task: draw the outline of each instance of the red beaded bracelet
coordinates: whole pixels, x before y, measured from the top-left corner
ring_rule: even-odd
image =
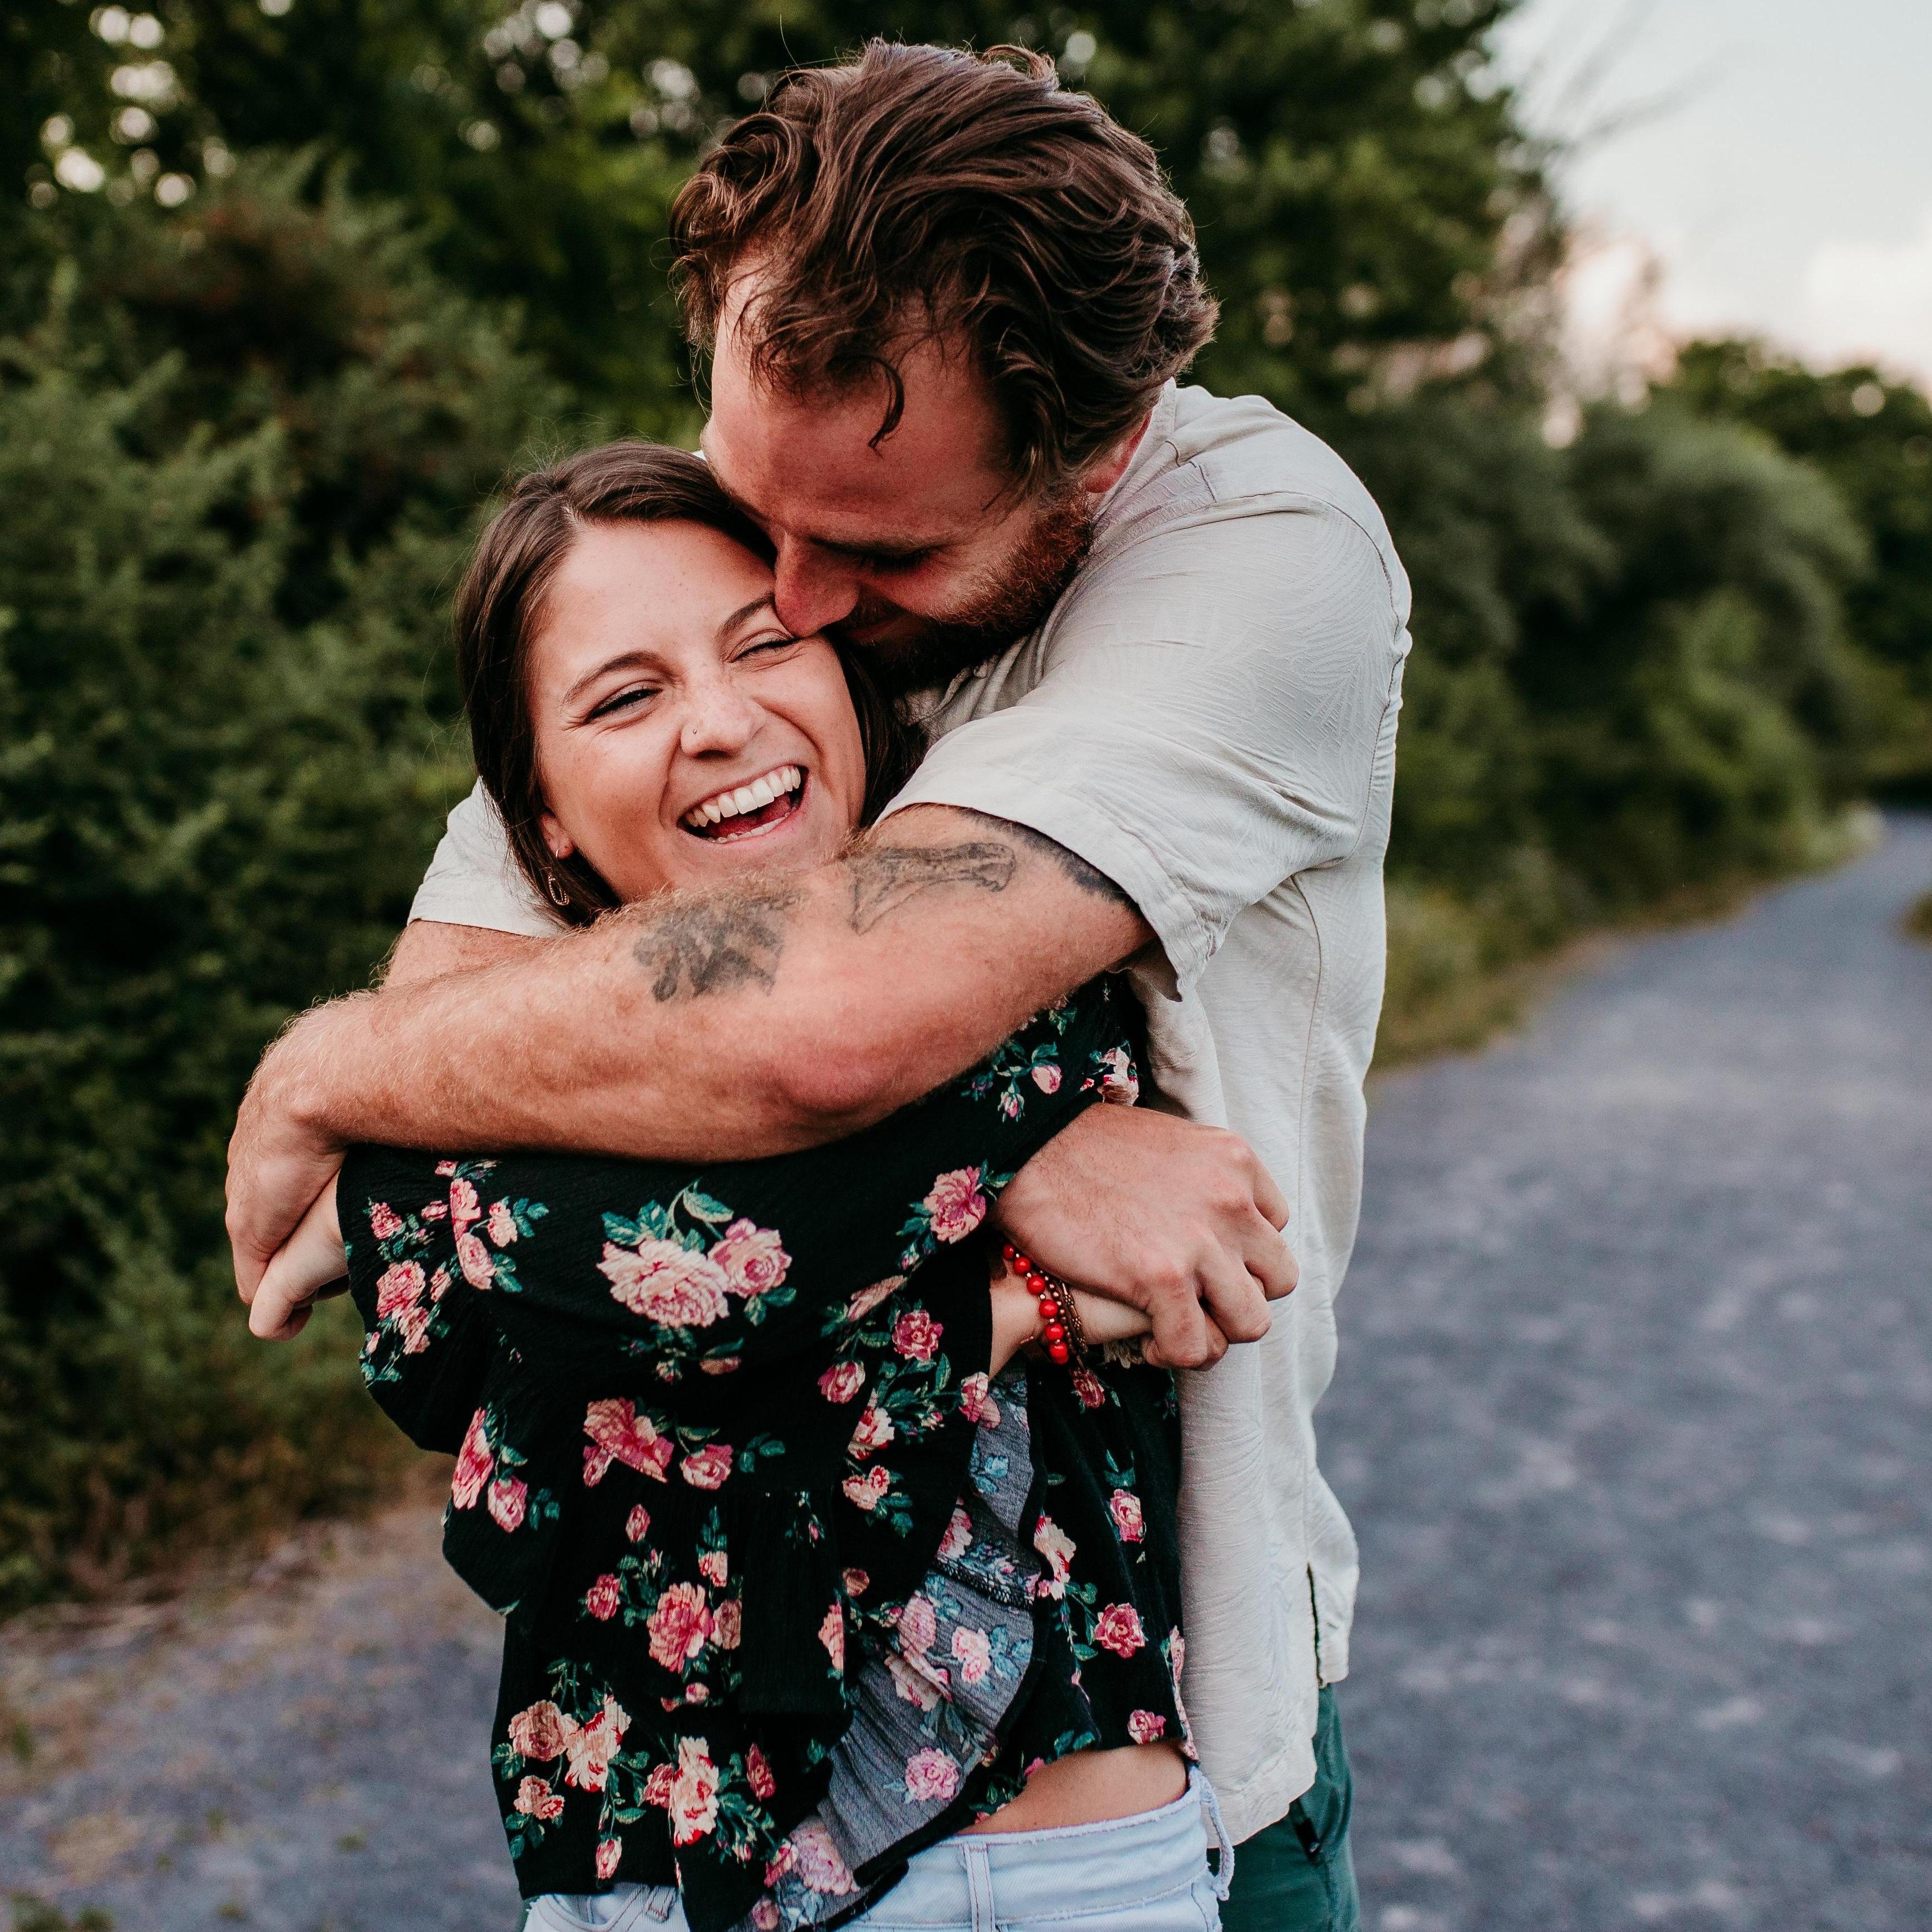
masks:
[[[1072,1291],[1067,1284],[1022,1254],[1010,1244],[1004,1244],[1003,1254],[1009,1269],[1024,1279],[1030,1291],[1035,1294],[1042,1324],[1040,1339],[1050,1360],[1062,1366],[1084,1356],[1085,1338]]]

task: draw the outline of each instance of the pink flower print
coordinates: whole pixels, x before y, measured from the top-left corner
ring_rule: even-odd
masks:
[[[998,1110],[1003,1118],[1018,1119],[1022,1110],[1022,1098],[1016,1091],[1009,1090],[1002,1094],[998,1102]]]
[[[640,1542],[649,1532],[651,1519],[647,1510],[640,1504],[633,1508],[626,1520],[625,1532],[628,1540],[633,1543]]]
[[[711,1443],[698,1449],[686,1457],[680,1466],[680,1473],[686,1483],[700,1490],[715,1490],[722,1486],[732,1472],[734,1452],[728,1444]]]
[[[910,1658],[922,1658],[937,1638],[937,1621],[934,1606],[922,1594],[915,1594],[906,1601],[898,1620],[898,1635],[900,1647]]]
[[[963,1240],[982,1223],[988,1208],[981,1190],[982,1168],[974,1166],[945,1172],[937,1178],[922,1204],[928,1212],[932,1237],[940,1244],[953,1244]]]
[[[714,1830],[717,1818],[719,1777],[704,1740],[684,1737],[679,1740],[679,1759],[668,1803],[673,1844],[681,1846],[690,1844]]]
[[[861,1596],[869,1588],[870,1580],[869,1574],[862,1568],[848,1567],[842,1572],[842,1580],[849,1597],[856,1598]]]
[[[1144,1540],[1144,1525],[1142,1506],[1138,1496],[1124,1489],[1116,1489],[1109,1498],[1109,1509],[1119,1535],[1124,1542],[1138,1543]]]
[[[846,1478],[841,1486],[847,1498],[860,1510],[870,1514],[890,1490],[890,1476],[884,1467],[875,1465],[862,1472]]]
[[[487,1409],[479,1408],[474,1414],[458,1452],[452,1484],[452,1502],[457,1509],[466,1509],[476,1506],[494,1468],[494,1457],[488,1438]]]
[[[782,1922],[782,1918],[777,1905],[768,1897],[761,1897],[753,1905],[750,1916],[755,1932],[776,1932]]]
[[[1166,1727],[1165,1717],[1147,1710],[1138,1708],[1130,1713],[1127,1720],[1128,1734],[1136,1744],[1144,1744],[1156,1742],[1163,1736]]]
[[[835,1672],[842,1675],[844,1666],[844,1632],[842,1608],[836,1601],[828,1610],[818,1633],[819,1640],[826,1650]]]
[[[548,1762],[562,1755],[569,1733],[574,1727],[554,1702],[546,1699],[512,1716],[507,1727],[509,1742],[520,1756],[535,1762]]]
[[[1033,1541],[1035,1550],[1047,1560],[1050,1574],[1043,1582],[1046,1594],[1056,1598],[1062,1596],[1070,1574],[1070,1563],[1077,1548],[1076,1544],[1043,1513],[1038,1520]]]
[[[500,1476],[490,1484],[486,1500],[488,1513],[498,1526],[507,1532],[514,1532],[524,1522],[528,1489],[524,1480]]]
[[[826,1401],[836,1406],[851,1401],[862,1386],[866,1378],[865,1368],[856,1363],[848,1361],[834,1364],[818,1379],[818,1388]]]
[[[722,1268],[708,1256],[674,1241],[646,1238],[634,1251],[607,1242],[598,1269],[610,1281],[612,1297],[632,1313],[669,1326],[694,1328],[708,1326],[727,1314],[727,1278]]]
[[[472,1184],[467,1178],[453,1178],[449,1191],[449,1204],[452,1227],[460,1232],[481,1217],[478,1194]]]
[[[453,1160],[446,1160],[437,1163],[434,1169],[435,1173],[440,1177],[446,1177],[454,1174],[457,1169],[457,1163]]]
[[[488,1290],[493,1286],[496,1268],[495,1260],[483,1240],[472,1232],[458,1232],[455,1237],[455,1253],[464,1279],[478,1290]]]
[[[1139,1090],[1138,1078],[1131,1056],[1124,1047],[1109,1048],[1101,1057],[1102,1068],[1100,1084],[1102,1101],[1113,1104],[1133,1105],[1137,1102]]]
[[[1070,1378],[1075,1392],[1084,1408],[1091,1410],[1101,1407],[1106,1400],[1105,1388],[1091,1370],[1083,1366],[1072,1370]]]
[[[372,1203],[368,1211],[373,1237],[379,1241],[389,1240],[403,1231],[404,1223],[387,1202]]]
[[[742,1640],[742,1606],[736,1599],[728,1599],[717,1604],[712,1612],[712,1640],[719,1649],[734,1650],[739,1647]]]
[[[715,1588],[722,1588],[727,1581],[728,1573],[728,1554],[721,1549],[703,1552],[698,1558],[698,1566],[701,1575]]]
[[[749,1745],[746,1756],[746,1769],[748,1781],[754,1796],[762,1802],[772,1797],[776,1790],[776,1781],[768,1763],[759,1747],[754,1743]]]
[[[742,1358],[736,1355],[724,1357],[708,1356],[700,1360],[698,1364],[700,1372],[708,1376],[717,1376],[734,1372],[741,1366]]]
[[[890,1419],[874,1401],[864,1409],[848,1446],[848,1454],[856,1460],[862,1460],[894,1440],[896,1432]]]
[[[492,1204],[488,1211],[486,1228],[489,1239],[499,1247],[505,1247],[515,1242],[519,1237],[517,1223],[507,1201],[500,1200]]]
[[[604,1790],[610,1762],[617,1751],[629,1722],[628,1714],[607,1692],[601,1711],[566,1737],[566,1784],[589,1792]]]
[[[1124,1658],[1130,1657],[1144,1646],[1146,1640],[1137,1612],[1131,1605],[1112,1604],[1101,1610],[1095,1626],[1095,1642]]]
[[[591,1442],[584,1451],[586,1485],[596,1486],[614,1461],[662,1482],[675,1448],[672,1439],[660,1432],[650,1416],[639,1414],[632,1402],[622,1399],[604,1399],[588,1404],[584,1430]]]
[[[437,1221],[446,1218],[448,1212],[446,1203],[434,1202],[424,1205],[419,1211],[419,1218],[425,1221]]]
[[[782,1852],[790,1852],[789,1864],[807,1888],[821,1895],[843,1895],[855,1892],[858,1888],[824,1825],[814,1817],[808,1819],[791,1834]]]
[[[518,1813],[543,1822],[550,1822],[561,1814],[565,1807],[565,1800],[545,1780],[535,1776],[526,1776],[520,1780],[513,1808]]]
[[[953,1561],[964,1555],[973,1543],[974,1531],[970,1517],[962,1506],[956,1504],[938,1553],[940,1561]]]
[[[968,1422],[976,1424],[980,1422],[991,1400],[989,1376],[982,1371],[965,1377],[960,1384],[959,1396],[962,1414]]]
[[[990,1670],[992,1660],[990,1641],[986,1632],[961,1627],[955,1630],[951,1646],[952,1655],[958,1666],[961,1680],[970,1685],[982,1682]]]
[[[394,1318],[395,1328],[403,1342],[402,1352],[407,1356],[422,1353],[428,1346],[431,1312],[428,1307],[418,1303],[403,1308]]]
[[[915,1802],[949,1801],[958,1790],[960,1767],[950,1754],[935,1747],[916,1752],[907,1764],[904,1778],[908,1798]]]
[[[748,1219],[740,1218],[730,1223],[722,1238],[710,1249],[710,1258],[723,1271],[728,1292],[746,1299],[760,1295],[784,1283],[791,1258],[784,1249],[778,1230],[760,1228]]]
[[[926,1713],[935,1710],[946,1697],[945,1672],[928,1666],[922,1668],[908,1661],[899,1652],[894,1651],[886,1654],[884,1662],[899,1698]]]
[[[903,1274],[890,1276],[857,1292],[848,1304],[846,1313],[848,1322],[856,1323],[904,1285],[906,1277]]]
[[[620,1587],[617,1576],[608,1572],[596,1579],[585,1596],[583,1606],[586,1613],[597,1621],[607,1622],[614,1616],[620,1604]]]
[[[914,1308],[901,1315],[894,1325],[892,1339],[895,1351],[904,1359],[929,1361],[935,1353],[943,1332],[943,1325],[934,1321],[925,1308]]]
[[[391,1317],[401,1310],[417,1302],[425,1286],[424,1272],[418,1262],[411,1260],[392,1264],[378,1278],[376,1312],[379,1319]]]
[[[676,1775],[676,1767],[668,1762],[654,1767],[645,1780],[641,1794],[645,1802],[662,1808],[668,1808]]]
[[[614,1877],[620,1867],[622,1857],[622,1841],[620,1838],[611,1837],[599,1840],[595,1854],[595,1870],[599,1882],[608,1882]]]
[[[1041,1092],[1049,1096],[1058,1092],[1062,1082],[1062,1070],[1058,1064],[1048,1062],[1035,1064],[1030,1070],[1030,1076],[1035,1085]]]
[[[712,1622],[702,1586],[686,1582],[670,1584],[660,1597],[646,1624],[650,1655],[665,1670],[681,1675],[688,1664],[697,1660],[712,1634]]]

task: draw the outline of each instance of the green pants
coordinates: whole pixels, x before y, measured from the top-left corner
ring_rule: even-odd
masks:
[[[1222,1932],[1360,1932],[1360,1909],[1348,1837],[1352,1800],[1352,1780],[1333,1689],[1321,1690],[1316,1738],[1316,1780],[1286,1816],[1244,1841],[1238,1848],[1231,1897],[1221,1910]]]

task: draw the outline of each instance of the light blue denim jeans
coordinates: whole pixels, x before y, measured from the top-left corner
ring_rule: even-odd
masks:
[[[1186,1795],[1163,1808],[1118,1820],[1044,1831],[954,1836],[914,1855],[902,1880],[872,1910],[851,1923],[857,1932],[1216,1932],[1233,1863],[1210,1789],[1196,1772]],[[523,1932],[687,1932],[686,1920],[672,1892],[627,1885],[593,1897],[548,1896],[530,1902]],[[1207,1856],[1210,1829],[1220,1845],[1219,1872],[1210,1871]]]

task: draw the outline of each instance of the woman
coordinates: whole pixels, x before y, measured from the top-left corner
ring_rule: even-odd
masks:
[[[1100,983],[1036,1020],[958,1082],[837,1147],[710,1168],[550,1156],[467,1161],[358,1149],[338,1187],[371,1389],[417,1441],[458,1454],[445,1548],[455,1568],[509,1618],[494,1760],[532,1926],[616,1923],[678,1898],[692,1927],[971,1923],[973,1872],[989,1874],[1004,1923],[1085,1912],[1152,1928],[1212,1922],[1215,1898],[1182,1754],[1172,1387],[1165,1375],[1084,1351],[1130,1332],[1132,1312],[1070,1295],[973,1238],[999,1187],[1060,1126],[1131,1082],[1125,1016]],[[745,877],[752,908],[782,895],[782,870],[828,858],[899,783],[914,753],[888,706],[824,639],[791,638],[774,616],[768,550],[694,458],[626,444],[524,480],[483,539],[458,606],[462,664],[478,766],[530,879],[570,924],[654,892]],[[331,1198],[278,1258],[254,1304],[257,1333],[292,1333],[344,1258]]]

